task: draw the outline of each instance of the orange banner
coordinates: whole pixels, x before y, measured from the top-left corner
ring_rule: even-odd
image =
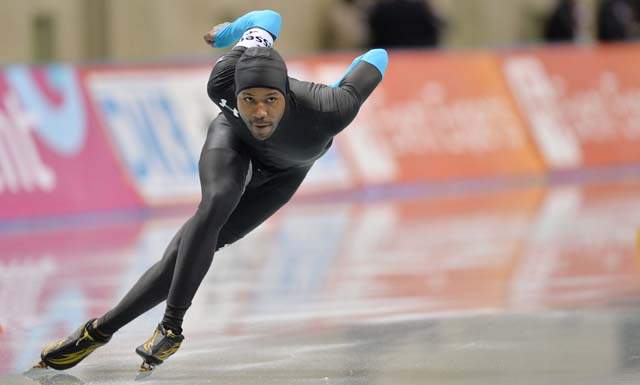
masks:
[[[629,44],[603,47],[575,48],[567,47],[520,52],[503,55],[502,62],[505,77],[523,113],[529,122],[532,134],[548,166],[554,169],[564,169],[640,162],[640,45]]]
[[[338,145],[345,150],[364,183],[379,183],[442,180],[535,173],[541,171],[542,163],[539,158],[506,85],[498,69],[498,63],[493,55],[482,53],[433,54],[398,52],[391,54],[389,68],[382,83],[363,106],[356,120],[338,139]],[[348,62],[340,64],[323,56],[322,60],[310,60],[292,67],[305,75],[328,83],[337,79]]]

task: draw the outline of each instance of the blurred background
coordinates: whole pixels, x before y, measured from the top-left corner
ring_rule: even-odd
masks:
[[[284,53],[291,77],[329,84],[340,78],[351,61],[370,47],[387,47],[391,61],[383,80],[351,124],[316,163],[291,203],[245,238],[219,252],[184,321],[187,338],[180,352],[158,371],[158,383],[243,385],[514,384],[595,385],[640,383],[640,43],[640,0],[293,0],[289,1],[171,0],[1,0],[0,5],[0,357],[0,384],[29,384],[19,373],[35,363],[43,345],[73,331],[79,324],[112,308],[152,263],[199,203],[198,158],[209,123],[219,112],[204,90],[214,61],[227,50],[207,48],[201,36],[212,27],[256,9],[274,9],[283,16],[283,30],[276,47]],[[74,369],[40,378],[40,384],[130,384],[139,361],[132,348],[148,336],[165,309],[160,305],[123,328],[110,343]]]
[[[638,37],[638,18],[640,13],[638,0],[461,0],[342,0],[250,1],[164,0],[151,1],[139,0],[5,0],[0,3],[0,22],[5,32],[0,37],[0,61],[4,63],[25,62],[119,60],[143,60],[209,54],[208,48],[202,43],[202,35],[214,25],[231,20],[253,9],[275,9],[282,15],[284,20],[282,37],[278,43],[278,48],[289,55],[330,50],[362,49],[369,46],[392,45],[462,48],[510,47],[552,41],[592,42],[598,40],[626,40]],[[381,31],[389,31],[388,41],[380,40]]]

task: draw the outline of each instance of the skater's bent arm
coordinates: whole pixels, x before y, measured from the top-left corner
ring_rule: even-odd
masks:
[[[205,41],[215,47],[227,47],[239,40],[232,50],[218,59],[213,67],[207,87],[208,96],[215,102],[219,103],[218,99],[225,98],[230,104],[234,94],[233,90],[235,69],[236,63],[246,48],[255,46],[272,47],[275,39],[279,36],[281,27],[281,17],[277,12],[266,10],[250,12],[230,23],[224,23],[215,27],[205,35]]]
[[[318,96],[322,99],[321,104],[326,112],[327,122],[327,128],[333,136],[338,133],[347,126],[356,116],[361,106],[382,80],[388,64],[388,55],[384,49],[373,49],[355,59],[351,64],[341,79],[330,86],[321,88]]]
[[[264,10],[260,11],[253,11],[246,14],[231,23],[225,23],[217,26],[204,37],[206,42],[218,48],[223,48],[231,46],[235,42],[241,39],[246,32],[253,28],[259,28],[269,33],[273,40],[277,39],[280,33],[281,27],[281,17],[277,12],[270,10]]]

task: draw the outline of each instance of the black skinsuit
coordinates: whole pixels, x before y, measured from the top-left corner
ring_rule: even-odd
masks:
[[[235,65],[246,48],[236,47],[220,59],[213,68],[207,89],[209,96],[223,110],[210,125],[199,163],[202,199],[195,214],[183,225],[168,246],[162,259],[151,267],[138,281],[117,306],[98,320],[99,331],[112,333],[154,306],[167,299],[167,310],[163,322],[179,325],[213,259],[213,251],[240,239],[263,222],[287,202],[299,187],[313,163],[326,152],[332,142],[332,138],[353,120],[362,104],[383,78],[376,67],[363,60],[352,68],[336,88],[289,78],[289,89],[284,116],[272,136],[264,141],[255,140],[237,112],[234,85]]]

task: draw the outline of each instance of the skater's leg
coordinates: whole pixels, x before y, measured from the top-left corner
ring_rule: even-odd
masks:
[[[155,367],[177,351],[183,339],[181,327],[183,314],[190,304],[195,293],[211,264],[220,231],[240,200],[245,187],[245,181],[250,161],[244,154],[225,148],[204,148],[199,165],[202,190],[202,200],[195,214],[184,227],[179,241],[173,274],[170,280],[170,285],[165,316],[151,337],[136,349],[136,353],[144,359],[139,375],[147,374]]]
[[[167,247],[161,260],[156,263],[146,271],[120,302],[116,306],[101,317],[97,319],[95,324],[98,332],[107,335],[113,334],[122,327],[166,299],[170,286],[175,264],[178,249],[184,229],[190,221],[187,221],[180,229],[173,238]]]
[[[167,308],[162,322],[165,327],[171,330],[176,334],[180,334],[183,315],[189,307],[197,289],[212,263],[213,254],[217,244],[219,232],[239,202],[245,187],[245,181],[249,165],[249,158],[244,154],[230,149],[218,148],[209,148],[204,151],[201,157],[199,167],[202,192],[202,200],[196,212],[184,229],[178,248],[175,266],[167,299]]]
[[[303,169],[292,169],[278,174],[256,186],[252,186],[246,190],[235,209],[218,233],[215,250],[232,243],[241,238],[256,227],[280,208],[290,199],[301,183],[309,168]],[[184,312],[178,313],[177,325],[175,315],[167,316],[172,310],[169,300],[163,321],[159,324],[154,333],[145,343],[137,347],[136,351],[144,360],[139,370],[139,378],[143,377],[149,374],[155,366],[161,363],[177,351],[184,337],[180,333]],[[210,258],[207,267],[210,265],[213,253],[211,249]],[[181,242],[181,249],[184,241],[184,237]],[[180,330],[178,334],[174,333],[175,330]]]
[[[97,330],[107,335],[113,333],[126,324],[167,298],[173,276],[179,248],[182,242],[183,233],[191,224],[192,218],[182,226],[168,246],[161,261],[152,266],[137,282],[116,307],[97,320]],[[244,152],[242,145],[235,137],[231,128],[223,118],[218,117],[211,124],[208,131],[207,139],[204,144],[200,162],[207,169],[215,170],[224,166],[224,162],[229,162],[229,159],[216,160],[216,158],[228,158],[233,155],[236,165],[228,171],[234,174],[234,178],[242,179],[244,184],[249,161]],[[211,156],[212,151],[227,155],[224,156]],[[205,173],[209,180],[215,177],[209,173]],[[221,166],[216,166],[216,162],[221,162]],[[244,170],[245,174],[240,176]]]
[[[218,244],[216,250],[233,243],[242,238],[261,224],[270,217],[289,201],[297,190],[304,179],[310,168],[294,168],[278,174],[259,186],[247,188],[238,205],[221,231]]]
[[[162,259],[148,269],[117,306],[98,319],[96,323],[98,332],[109,336],[131,321],[163,301],[167,298],[181,237],[187,222],[177,233],[167,247]],[[289,200],[306,175],[307,170],[303,169],[282,174],[259,187],[248,189],[241,199],[238,205],[220,232],[219,238],[215,250],[232,243],[243,237],[269,217]]]
[[[262,223],[280,208],[289,201],[304,179],[309,169],[310,168],[296,168],[281,172],[261,185],[247,188],[237,206],[220,231],[215,246],[215,251],[238,240]],[[183,302],[179,305],[171,300],[171,295],[167,300],[167,309],[162,323],[169,328],[180,332],[184,315],[191,302],[197,286],[193,286],[187,302]],[[210,266],[214,253],[208,252],[209,258],[207,268]],[[206,271],[202,271],[202,276],[198,276],[198,286]],[[175,298],[182,300],[178,296],[183,292],[176,292]]]
[[[41,354],[41,362],[25,374],[30,377],[31,372],[51,367],[57,369],[67,369],[76,365],[97,348],[108,342],[112,334],[127,323],[166,298],[176,256],[181,237],[182,228],[174,237],[167,248],[162,259],[147,271],[121,301],[118,305],[107,313],[100,320],[90,320],[69,336],[45,347]]]

